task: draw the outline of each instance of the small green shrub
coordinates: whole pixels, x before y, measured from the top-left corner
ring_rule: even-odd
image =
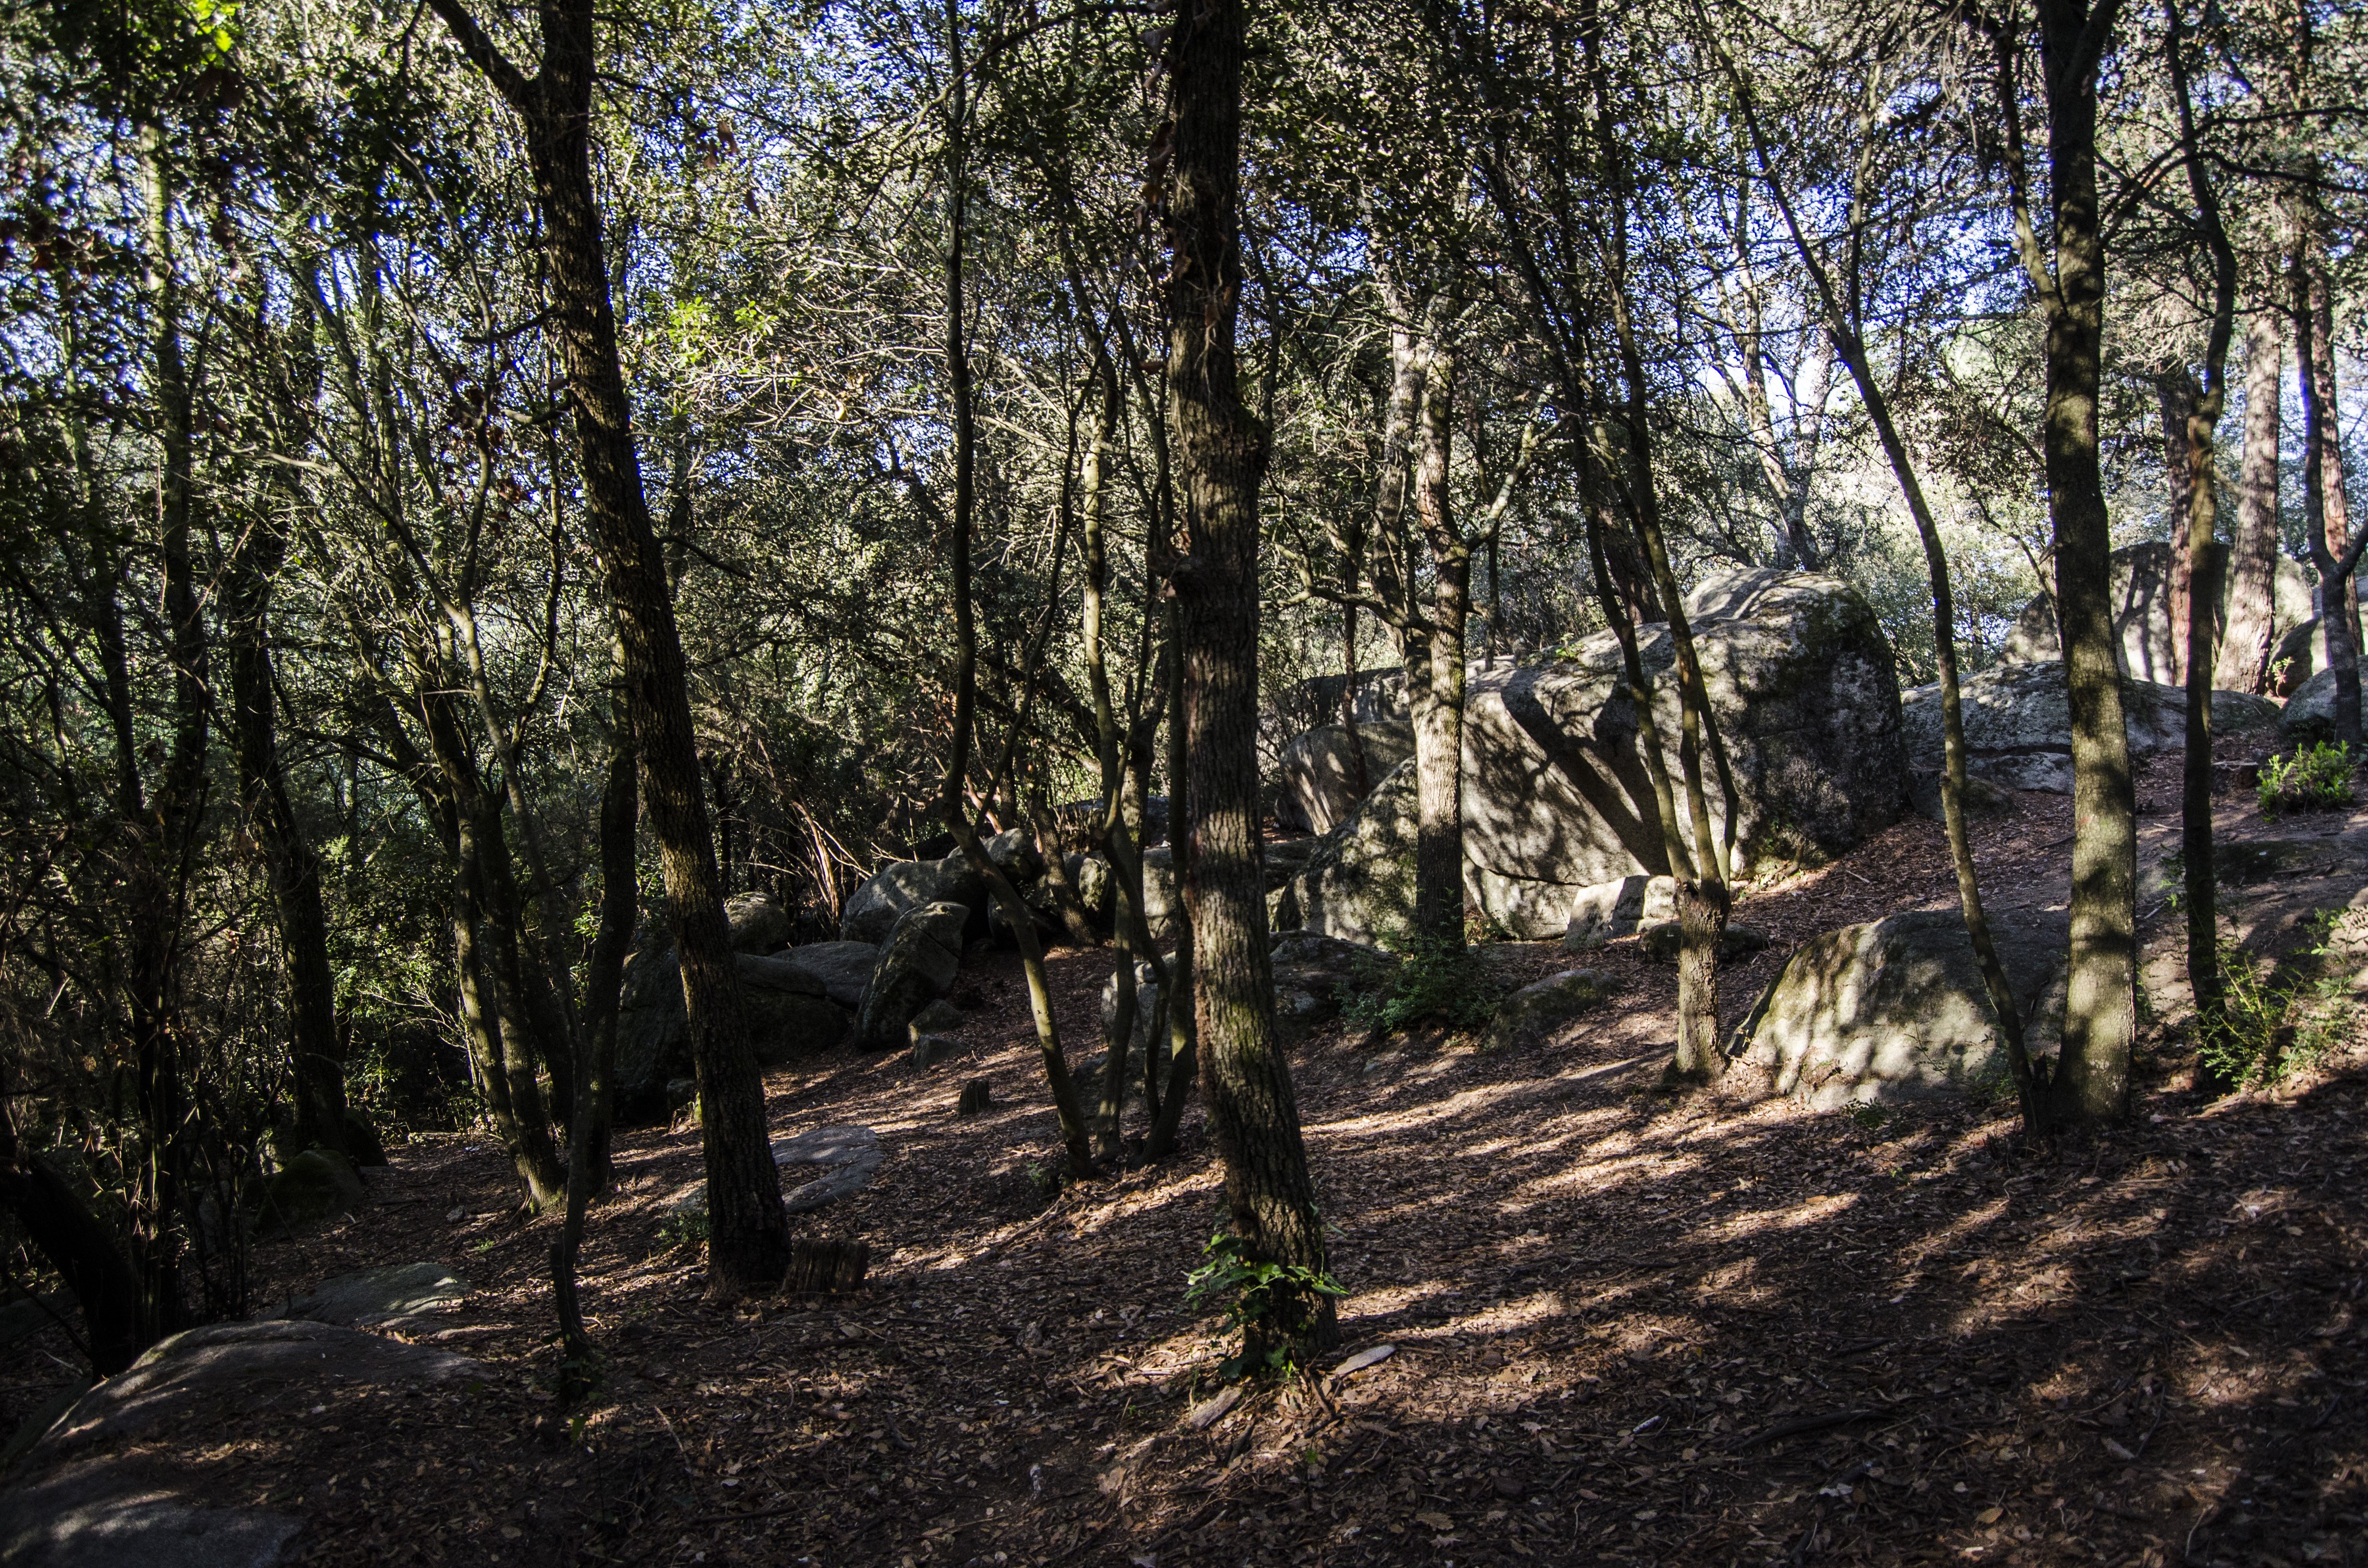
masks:
[[[1435,940],[1416,939],[1394,966],[1375,962],[1360,970],[1342,991],[1343,1014],[1353,1024],[1389,1033],[1419,1022],[1435,1020],[1459,1031],[1477,1031],[1495,1017],[1504,990],[1472,946],[1454,946]]]
[[[1246,1259],[1242,1240],[1221,1229],[1212,1234],[1203,1250],[1203,1263],[1188,1276],[1187,1308],[1200,1309],[1213,1301],[1224,1305],[1225,1329],[1244,1331],[1244,1348],[1220,1364],[1219,1376],[1229,1381],[1257,1370],[1286,1375],[1293,1370],[1287,1349],[1279,1346],[1266,1352],[1262,1364],[1253,1364],[1249,1344],[1258,1338],[1288,1341],[1300,1335],[1321,1297],[1342,1297],[1347,1293],[1330,1275],[1301,1266]]]
[[[672,1212],[660,1221],[657,1231],[659,1241],[669,1248],[704,1245],[711,1234],[710,1216],[704,1208]]]
[[[2343,744],[2323,742],[2298,748],[2291,758],[2273,756],[2262,764],[2258,796],[2263,812],[2326,810],[2353,803],[2352,774],[2359,761]]]
[[[2200,1030],[2198,1058],[2217,1075],[2241,1088],[2275,1085],[2317,1062],[2340,1037],[2351,1017],[2351,1006],[2340,971],[2328,971],[2336,926],[2346,912],[2326,911],[2311,918],[2311,944],[2296,952],[2283,974],[2257,968],[2253,953],[2225,940],[2218,950],[2224,1001],[2220,1027]]]

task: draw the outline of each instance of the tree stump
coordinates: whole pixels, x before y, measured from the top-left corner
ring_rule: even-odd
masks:
[[[972,1116],[988,1108],[992,1103],[989,1084],[985,1079],[977,1079],[965,1084],[960,1094],[955,1109],[958,1116]]]
[[[799,1240],[792,1243],[790,1264],[782,1286],[785,1294],[835,1293],[853,1290],[861,1285],[868,1268],[870,1245],[862,1241]]]

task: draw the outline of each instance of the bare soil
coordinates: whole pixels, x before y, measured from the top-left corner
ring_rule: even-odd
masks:
[[[1616,976],[1619,993],[1574,1044],[1488,1050],[1429,1034],[1370,1042],[1335,1028],[1297,1047],[1292,1067],[1346,1299],[1339,1356],[1393,1347],[1365,1369],[1257,1388],[1202,1428],[1188,1424],[1225,1350],[1214,1314],[1186,1309],[1183,1278],[1216,1223],[1220,1172],[1194,1110],[1170,1162],[1053,1191],[1060,1156],[1015,959],[1000,954],[966,968],[969,1056],[918,1073],[899,1058],[837,1058],[768,1079],[776,1133],[854,1122],[877,1129],[888,1157],[870,1189],[803,1220],[803,1233],[869,1242],[871,1282],[849,1298],[707,1305],[698,1252],[668,1231],[666,1202],[699,1174],[696,1131],[622,1134],[617,1192],[594,1213],[585,1286],[608,1381],[578,1416],[555,1404],[546,1256],[554,1221],[521,1219],[500,1152],[458,1137],[401,1147],[358,1217],[258,1252],[264,1301],[355,1267],[436,1258],[472,1282],[470,1302],[416,1335],[482,1359],[483,1382],[424,1397],[367,1394],[198,1415],[151,1437],[207,1471],[215,1495],[303,1513],[306,1563],[1415,1563],[1611,1562],[2368,1563],[2368,1217],[2361,1201],[2368,1055],[2356,1042],[2283,1089],[2203,1103],[2177,1035],[2152,1022],[2131,1124],[2041,1154],[2021,1150],[2008,1108],[1944,1100],[1854,1117],[1656,1093],[1675,981],[1625,941],[1581,960],[1543,943],[1498,949],[1508,983],[1581,962]],[[1749,892],[1736,915],[1772,933],[1771,949],[1727,971],[1724,999],[1739,1015],[1802,937],[1907,907],[1952,907],[1954,888],[1938,826],[1912,817],[1838,863]],[[2065,799],[2030,794],[1975,830],[1991,904],[2064,902],[2071,828]],[[1106,954],[1063,951],[1051,963],[1072,1058],[1092,1051]],[[0,1394],[21,1411],[73,1357],[62,1337],[11,1356]],[[955,1093],[973,1077],[991,1084],[996,1109],[957,1119]],[[2141,798],[2175,791],[2176,757],[2158,760]],[[2227,833],[2269,832],[2232,798]],[[2147,854],[2176,839],[2176,818],[2155,817]]]

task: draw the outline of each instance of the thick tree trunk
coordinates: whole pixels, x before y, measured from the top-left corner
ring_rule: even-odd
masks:
[[[1463,945],[1463,832],[1461,774],[1465,666],[1463,648],[1469,608],[1470,546],[1453,518],[1449,483],[1455,366],[1452,348],[1434,337],[1425,345],[1416,506],[1433,562],[1433,578],[1421,706],[1415,710],[1417,804],[1414,936],[1427,947],[1461,951]]]
[[[1303,1269],[1302,1280],[1326,1276],[1326,1252],[1287,1062],[1276,1025],[1258,837],[1257,665],[1259,627],[1258,494],[1269,456],[1268,436],[1240,401],[1234,339],[1243,277],[1238,235],[1242,73],[1247,17],[1244,0],[1214,0],[1178,15],[1168,43],[1164,167],[1156,143],[1153,184],[1172,259],[1166,284],[1173,441],[1182,476],[1190,552],[1177,572],[1187,699],[1190,849],[1183,892],[1193,931],[1194,998],[1209,1121],[1224,1160],[1230,1224],[1247,1262]],[[1306,1360],[1338,1338],[1333,1298],[1286,1278],[1245,1335],[1249,1364]]]
[[[2044,465],[2048,484],[2072,731],[2074,836],[2066,1022],[2055,1086],[2059,1110],[2078,1122],[2112,1123],[2127,1116],[2135,1028],[2135,815],[2112,606],[2110,531],[2100,468],[2098,415],[2105,274],[2097,179],[2095,68],[2079,64],[2101,52],[2115,0],[2105,0],[2093,15],[2088,0],[2040,0],[2039,12],[2050,117],[2049,156],[2055,266],[2045,333]]]
[[[2215,687],[2247,692],[2265,692],[2271,680],[2269,662],[2273,652],[2274,575],[2282,547],[2279,508],[2283,312],[2264,310],[2248,321],[2245,357],[2245,414],[2237,505],[2228,565],[2227,613],[2214,678]]]
[[[620,365],[605,246],[591,174],[589,140],[595,66],[594,7],[589,0],[552,0],[541,8],[542,69],[529,80],[505,58],[457,0],[429,0],[463,50],[522,118],[541,212],[557,332],[569,381],[586,498],[625,654],[624,695],[641,759],[643,804],[660,855],[670,928],[680,964],[700,1106],[710,1221],[708,1295],[720,1300],[779,1284],[788,1266],[788,1227],[723,904],[723,886],[705,805],[686,671],[666,562],[649,515]]]

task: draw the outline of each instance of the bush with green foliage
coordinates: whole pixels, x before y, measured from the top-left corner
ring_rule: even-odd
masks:
[[[2330,965],[2336,929],[2349,912],[2328,910],[2314,916],[2305,927],[2312,939],[2283,965],[2263,970],[2253,952],[2224,940],[2218,956],[2223,986],[2223,1014],[2218,1028],[2203,1030],[2198,1042],[2199,1059],[2216,1075],[2240,1088],[2273,1085],[2317,1062],[2348,1025],[2353,1013],[2342,973]]]
[[[1248,1343],[1259,1338],[1289,1342],[1304,1322],[1274,1323],[1278,1313],[1303,1320],[1322,1297],[1344,1297],[1347,1291],[1328,1274],[1299,1265],[1248,1260],[1241,1239],[1220,1228],[1204,1246],[1201,1265],[1188,1276],[1187,1306],[1197,1310],[1212,1303],[1224,1306],[1225,1330],[1245,1332],[1244,1348],[1220,1364],[1219,1376],[1229,1381],[1256,1371],[1287,1375],[1293,1370],[1287,1350],[1279,1347],[1266,1352],[1262,1365],[1253,1365]],[[1254,1331],[1261,1328],[1273,1330],[1263,1335]]]
[[[1474,947],[1417,937],[1393,965],[1372,960],[1362,964],[1340,994],[1344,1017],[1353,1024],[1382,1032],[1393,1032],[1420,1022],[1436,1021],[1456,1031],[1476,1031],[1486,1027],[1497,1011],[1505,987],[1488,970]]]
[[[2334,809],[2353,803],[2352,774],[2359,761],[2342,744],[2318,743],[2298,749],[2291,757],[2272,756],[2262,764],[2258,792],[2260,806],[2265,812]]]

